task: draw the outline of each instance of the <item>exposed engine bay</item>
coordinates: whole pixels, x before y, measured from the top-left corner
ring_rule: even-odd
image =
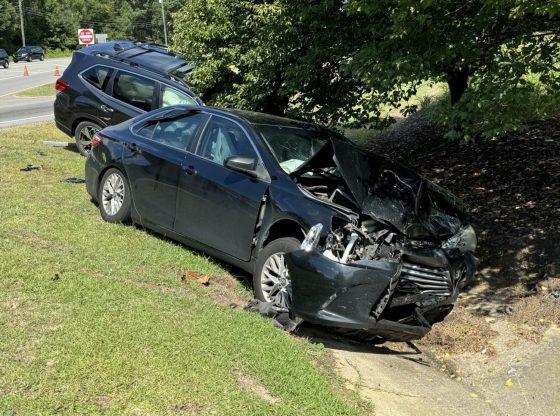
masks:
[[[309,230],[301,250],[288,255],[287,261],[292,282],[293,301],[292,311],[303,319],[327,325],[371,331],[384,339],[405,340],[420,338],[429,331],[433,323],[441,321],[451,310],[460,290],[471,281],[475,273],[477,261],[473,254],[476,247],[476,236],[463,210],[460,200],[418,175],[403,167],[365,153],[347,151],[347,147],[336,153],[336,141],[332,145],[336,156],[331,157],[327,154],[315,158],[306,166],[294,172],[294,179],[304,194],[332,207],[339,215],[334,215],[330,224],[318,223]],[[311,298],[302,294],[311,292],[318,295]]]

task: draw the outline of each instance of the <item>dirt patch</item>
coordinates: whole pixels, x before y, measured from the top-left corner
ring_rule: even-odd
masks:
[[[436,353],[441,355],[448,354],[459,354],[467,352],[480,352],[486,350],[489,354],[493,353],[493,346],[492,341],[497,334],[497,332],[491,329],[490,323],[483,318],[478,316],[474,316],[464,307],[458,306],[449,318],[435,325],[430,333],[424,338],[417,342],[419,346],[430,348]]]
[[[256,395],[262,399],[273,404],[277,404],[281,402],[279,399],[271,395],[265,386],[255,380],[245,372],[239,369],[235,369],[233,373],[235,379],[240,387],[244,390]]]

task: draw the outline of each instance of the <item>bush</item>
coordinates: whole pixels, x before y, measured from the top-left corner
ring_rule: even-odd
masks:
[[[432,120],[446,126],[449,130],[445,137],[452,139],[472,140],[477,137],[488,138],[494,137],[508,132],[524,130],[530,122],[544,119],[560,113],[560,96],[555,88],[550,86],[550,82],[542,83],[542,77],[559,77],[557,70],[547,74],[531,74],[527,75],[514,85],[507,85],[492,79],[480,79],[473,82],[460,100],[455,106],[451,106],[448,94],[435,100],[427,107],[427,111]]]

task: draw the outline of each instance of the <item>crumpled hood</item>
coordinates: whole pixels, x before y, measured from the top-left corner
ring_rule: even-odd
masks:
[[[379,221],[390,224],[404,234],[412,238],[434,237],[440,240],[446,239],[457,233],[462,225],[467,222],[462,200],[406,167],[360,148],[347,141],[331,137],[331,146],[325,146],[303,167],[294,172],[297,176],[310,167],[327,166],[327,160],[334,161],[363,214],[368,215]]]

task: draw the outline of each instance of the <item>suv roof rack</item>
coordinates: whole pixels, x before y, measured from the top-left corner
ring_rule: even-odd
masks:
[[[100,57],[111,59],[161,75],[167,76],[169,78],[184,84],[183,77],[192,71],[195,66],[186,62],[179,53],[169,51],[165,46],[149,41],[114,41],[86,47],[80,50],[81,52]]]

